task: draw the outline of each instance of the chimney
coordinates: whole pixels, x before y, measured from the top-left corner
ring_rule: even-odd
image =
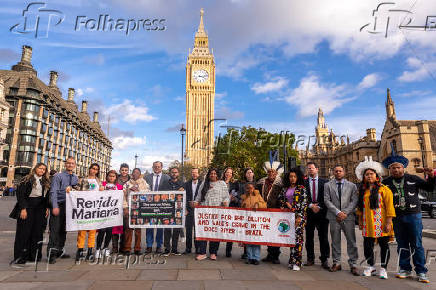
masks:
[[[68,91],[68,97],[67,101],[72,102],[74,102],[74,90],[73,88],[69,88]]]
[[[23,45],[22,50],[21,62],[30,64],[31,63],[32,55],[32,47],[25,45]]]
[[[93,122],[98,122],[99,113],[98,112],[94,112],[93,118]]]
[[[55,71],[50,71],[50,77],[49,86],[52,87],[57,87],[57,85],[58,73]]]
[[[88,102],[85,100],[83,100],[82,103],[82,113],[86,113],[87,112],[87,108]]]

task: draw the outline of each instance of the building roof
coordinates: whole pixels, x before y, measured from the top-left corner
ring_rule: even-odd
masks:
[[[5,93],[6,96],[10,95],[10,88],[14,88],[18,89],[16,96],[28,97],[27,93],[27,89],[32,89],[39,92],[39,96],[34,96],[34,98],[49,105],[52,110],[54,110],[65,119],[71,121],[87,131],[91,135],[93,135],[102,141],[106,145],[112,148],[111,141],[106,136],[98,122],[93,122],[90,118],[89,114],[80,112],[77,105],[73,102],[68,101],[62,98],[62,94],[57,87],[50,87],[40,80],[34,70],[21,70],[17,71],[13,70],[0,70],[0,78],[4,79]]]

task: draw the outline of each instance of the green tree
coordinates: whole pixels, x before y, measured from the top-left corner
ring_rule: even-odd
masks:
[[[266,176],[263,168],[264,162],[269,160],[269,150],[279,150],[279,158],[283,164],[283,148],[286,148],[288,157],[293,156],[298,158],[298,152],[292,148],[295,138],[295,134],[287,132],[275,133],[268,132],[261,128],[257,129],[252,127],[244,127],[239,130],[232,128],[228,129],[224,136],[220,136],[216,139],[214,149],[214,156],[210,166],[222,169],[226,167],[232,167],[236,178],[241,179],[245,167],[253,167],[256,179]]]

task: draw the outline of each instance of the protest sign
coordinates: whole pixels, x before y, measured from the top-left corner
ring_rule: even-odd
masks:
[[[202,240],[217,241],[240,242],[251,244],[264,245],[282,247],[292,247],[295,243],[295,215],[288,210],[272,209],[253,209],[199,206],[195,208],[195,224],[196,240]]]
[[[129,227],[134,228],[180,228],[184,227],[185,221],[185,191],[160,191],[158,192],[131,192],[129,196]]]
[[[110,190],[106,191],[72,191],[66,195],[66,231],[86,230],[90,230],[116,226],[119,226],[123,224],[123,212],[122,208],[123,198],[123,191],[119,190]]]

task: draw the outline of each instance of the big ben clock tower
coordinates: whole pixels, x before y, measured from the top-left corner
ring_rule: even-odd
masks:
[[[207,167],[212,158],[212,154],[214,138],[214,125],[213,121],[214,117],[215,79],[215,64],[213,54],[209,51],[208,36],[204,28],[203,18],[204,10],[200,9],[200,23],[195,36],[194,49],[189,53],[186,66],[186,122],[187,126],[186,130],[186,154],[188,158],[188,162],[195,166],[202,167]]]

